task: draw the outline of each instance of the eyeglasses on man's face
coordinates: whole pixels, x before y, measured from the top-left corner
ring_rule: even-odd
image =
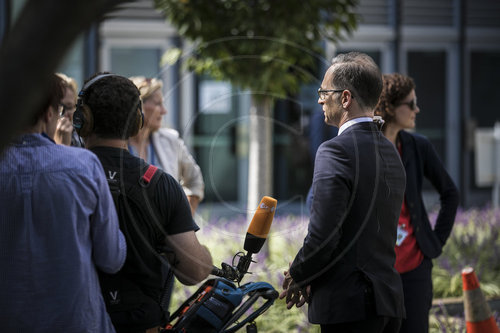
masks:
[[[330,92],[336,93],[337,92],[341,92],[345,90],[346,89],[323,89],[319,88],[318,91],[318,95],[321,100],[327,99],[326,98]]]
[[[333,93],[342,92],[347,89],[323,89],[319,88],[318,91],[318,95],[321,100],[325,100],[328,95],[328,93],[333,92]]]
[[[412,110],[416,110],[417,106],[417,104],[416,99],[414,99],[408,102],[402,102],[398,104],[398,106],[402,105],[406,105]]]
[[[58,106],[57,110],[58,110],[59,117],[63,118],[67,111],[71,111],[76,109],[76,105],[70,106],[65,105],[61,103],[59,103]]]

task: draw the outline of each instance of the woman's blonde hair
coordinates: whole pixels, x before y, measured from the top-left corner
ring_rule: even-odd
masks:
[[[75,79],[72,78],[62,73],[56,73],[57,76],[61,78],[63,82],[62,82],[65,88],[69,88],[74,92],[75,98],[76,99],[78,95],[78,86],[75,80]]]
[[[139,90],[141,99],[143,100],[147,99],[152,95],[159,89],[163,89],[163,83],[160,79],[152,78],[147,78],[143,76],[136,76],[128,78],[136,85],[136,86]]]

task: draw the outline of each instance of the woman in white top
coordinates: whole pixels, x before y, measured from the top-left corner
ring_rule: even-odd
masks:
[[[148,163],[159,167],[177,179],[183,188],[189,201],[193,215],[204,194],[204,181],[199,167],[176,130],[168,128],[161,128],[163,116],[167,113],[163,103],[164,102],[162,90],[163,86],[162,81],[154,78],[136,77],[129,78],[133,81],[140,91],[143,103],[144,121],[144,126],[136,136],[129,139],[129,149],[131,153],[142,158]]]

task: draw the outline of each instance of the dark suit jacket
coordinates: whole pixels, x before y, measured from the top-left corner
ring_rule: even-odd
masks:
[[[312,298],[309,307],[309,319],[311,323],[324,324],[364,320],[366,293],[372,288],[375,300],[375,307],[377,315],[401,318],[404,314],[403,293],[400,277],[394,268],[396,235],[397,225],[405,190],[405,173],[398,153],[393,144],[386,139],[373,123],[365,122],[352,125],[340,135],[322,144],[317,152],[313,180],[313,199],[308,233],[303,244],[290,268],[290,274],[297,283],[311,284]]]
[[[435,258],[441,254],[442,248],[449,236],[453,226],[457,209],[459,202],[459,192],[441,162],[432,144],[424,137],[420,135],[409,133],[401,130],[398,134],[398,138],[401,143],[402,151],[402,159],[406,172],[406,190],[405,194],[408,208],[410,213],[411,220],[417,240],[418,245],[426,257],[431,258]],[[440,201],[441,205],[434,230],[432,229],[422,198],[422,186],[424,177],[428,179],[440,195]]]

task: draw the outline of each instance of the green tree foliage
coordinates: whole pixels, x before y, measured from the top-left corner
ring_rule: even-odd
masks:
[[[317,75],[318,62],[323,58],[321,42],[326,39],[336,42],[345,34],[352,32],[357,24],[358,16],[352,12],[357,4],[357,0],[310,0],[306,1],[292,0],[215,0],[211,1],[193,0],[155,0],[156,7],[161,9],[183,37],[194,42],[194,48],[190,54],[185,55],[185,60],[190,70],[209,75],[217,79],[227,80],[238,87],[261,93],[284,96],[297,91],[301,83],[314,79]],[[174,62],[182,55],[178,50],[173,49],[166,56],[167,61]]]
[[[324,60],[322,42],[326,40],[336,41],[354,30],[357,24],[358,16],[353,13],[358,0],[214,0],[210,1],[194,0],[155,0],[156,7],[161,9],[183,38],[192,42],[193,48],[183,55],[180,49],[173,49],[164,56],[166,62],[174,63],[181,58],[188,69],[200,74],[206,74],[217,79],[229,81],[235,86],[252,91],[252,107],[250,111],[249,134],[249,165],[247,209],[255,209],[263,195],[272,195],[272,105],[275,98],[284,98],[298,91],[300,84],[314,80],[323,74],[318,72],[320,62]]]

